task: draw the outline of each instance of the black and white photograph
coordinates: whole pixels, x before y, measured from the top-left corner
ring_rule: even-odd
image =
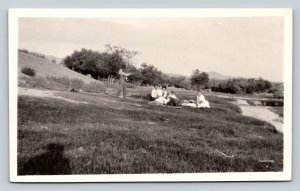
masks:
[[[10,180],[16,182],[109,182],[170,181],[291,181],[292,131],[292,9],[286,9],[78,9],[44,9],[11,9],[9,13],[10,153]]]

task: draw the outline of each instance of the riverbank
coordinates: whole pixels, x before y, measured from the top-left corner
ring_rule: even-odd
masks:
[[[267,122],[271,124],[275,127],[277,131],[282,132],[283,132],[283,117],[276,113],[271,109],[274,107],[266,106],[262,106],[250,105],[247,100],[246,100],[243,98],[236,98],[235,97],[236,101],[230,101],[233,103],[238,105],[242,111],[242,115],[251,117]]]

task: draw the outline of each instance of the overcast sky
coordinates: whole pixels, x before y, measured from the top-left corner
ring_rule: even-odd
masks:
[[[103,51],[105,44],[117,45],[125,48],[129,50],[135,50],[141,53],[136,60],[138,65],[144,62],[151,64],[157,67],[162,71],[168,73],[190,75],[194,69],[207,72],[214,71],[226,75],[237,77],[261,77],[273,81],[283,81],[283,19],[279,17],[250,17],[246,18],[135,18],[114,18],[98,19],[90,18],[86,19],[36,18],[23,18],[19,20],[19,48],[24,48],[33,51],[62,58],[72,53],[75,49],[79,50],[83,48]]]

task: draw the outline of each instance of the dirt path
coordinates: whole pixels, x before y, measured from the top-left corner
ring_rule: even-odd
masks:
[[[123,98],[118,99],[117,97],[110,95],[104,94],[83,92],[71,94],[74,96],[69,95],[70,92],[63,92],[51,90],[34,89],[18,87],[18,95],[29,96],[43,98],[51,98],[58,99],[70,102],[71,103],[79,104],[83,104],[100,105],[110,107],[114,109],[124,110],[143,110],[142,104],[138,103],[132,102],[132,100],[137,101],[137,99],[129,98],[126,99],[130,101],[128,102],[124,102],[120,101]]]
[[[49,90],[33,89],[18,87],[18,95],[30,96],[44,98],[54,98],[66,101],[73,103],[78,103],[89,104],[88,102],[84,102],[75,100],[69,99],[56,95],[56,91]]]

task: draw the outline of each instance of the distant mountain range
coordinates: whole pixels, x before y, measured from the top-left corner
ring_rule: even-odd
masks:
[[[209,79],[224,80],[232,78],[231,76],[228,76],[221,74],[217,72],[207,72],[209,75]],[[168,76],[173,77],[178,77],[182,76],[187,78],[191,77],[187,75],[176,74],[166,73]]]

